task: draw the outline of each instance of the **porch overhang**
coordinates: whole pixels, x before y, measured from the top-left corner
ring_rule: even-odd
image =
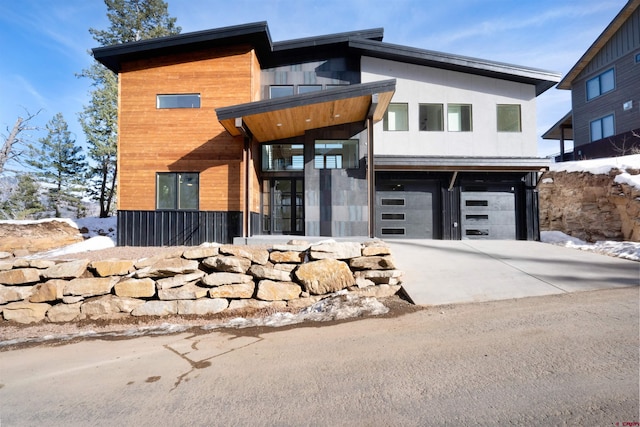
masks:
[[[375,171],[434,171],[457,172],[539,172],[549,170],[550,159],[532,157],[455,157],[433,156],[408,156],[386,155],[375,155]]]
[[[395,91],[396,80],[392,79],[371,83],[357,84],[310,93],[259,101],[216,109],[217,118],[227,132],[234,136],[249,134],[259,142],[275,141],[304,135],[305,131],[350,123],[363,122],[371,117],[376,123],[382,119]]]

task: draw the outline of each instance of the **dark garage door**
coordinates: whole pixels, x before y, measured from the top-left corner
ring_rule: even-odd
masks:
[[[439,238],[439,228],[436,227],[439,210],[439,183],[426,181],[384,181],[378,183],[376,194],[376,236],[384,239],[393,238]]]

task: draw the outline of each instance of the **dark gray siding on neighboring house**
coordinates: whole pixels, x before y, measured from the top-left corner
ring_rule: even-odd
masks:
[[[640,7],[630,17],[626,22],[605,45],[585,68],[572,85],[572,105],[574,133],[574,146],[578,146],[590,143],[590,122],[598,118],[614,113],[615,133],[620,134],[640,127],[640,63],[635,62],[635,55],[640,53]],[[611,68],[615,69],[615,89],[589,101],[586,100],[586,81]],[[623,111],[623,103],[633,100],[633,107],[629,110]]]

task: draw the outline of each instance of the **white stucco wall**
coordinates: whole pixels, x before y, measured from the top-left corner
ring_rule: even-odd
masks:
[[[397,79],[396,90],[391,103],[408,103],[409,123],[409,131],[383,131],[382,121],[376,124],[374,129],[375,147],[376,155],[462,156],[501,157],[537,157],[536,122],[536,99],[534,86],[492,78],[422,66],[368,57],[362,57],[361,74],[363,83],[393,78]],[[446,109],[448,103],[465,104],[472,104],[473,128],[471,132],[447,132],[447,116]],[[419,103],[444,103],[444,132],[419,131]],[[521,104],[522,132],[516,133],[497,132],[496,104]]]

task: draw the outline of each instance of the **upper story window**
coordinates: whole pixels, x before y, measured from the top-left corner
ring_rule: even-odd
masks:
[[[315,140],[315,150],[314,165],[316,169],[339,169],[358,168],[358,162],[359,158],[358,153],[358,140]]]
[[[294,86],[292,85],[282,85],[280,86],[270,86],[270,99],[272,99],[282,97],[289,96],[294,94]]]
[[[472,131],[472,106],[468,104],[448,104],[447,118],[448,124],[448,130],[454,132],[463,132]]]
[[[322,85],[299,85],[298,88],[298,94],[310,93],[311,92],[321,91],[322,89]]]
[[[383,131],[408,131],[408,104],[404,103],[391,103],[388,107],[387,111],[384,116],[383,121]]]
[[[419,131],[444,131],[443,104],[419,104]]]
[[[156,209],[161,210],[198,210],[199,204],[199,173],[156,173]]]
[[[304,144],[266,144],[262,146],[262,171],[269,171],[267,172],[279,171],[304,170]]]
[[[497,132],[522,132],[521,121],[521,106],[518,104],[497,104]]]
[[[200,108],[200,94],[158,94],[157,97],[157,108],[160,109],[185,108]]]
[[[599,140],[614,135],[615,131],[614,120],[614,114],[609,115],[590,122],[591,139],[590,140],[591,142]]]
[[[615,78],[614,69],[612,68],[589,80],[587,80],[586,85],[587,100],[590,100],[599,96],[607,92],[612,91],[615,87]]]

